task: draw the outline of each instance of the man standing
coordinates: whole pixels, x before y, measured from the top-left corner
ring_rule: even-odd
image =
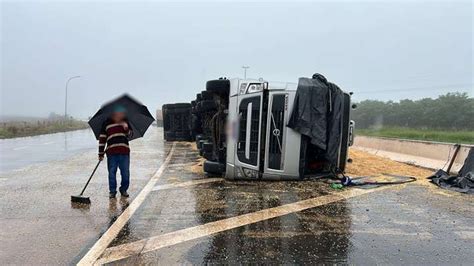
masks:
[[[130,173],[129,174],[130,155],[129,140],[133,133],[126,118],[126,109],[122,106],[118,105],[114,107],[114,111],[110,118],[103,124],[99,139],[99,160],[103,160],[105,153],[107,156],[108,178],[109,184],[109,198],[115,198],[117,191],[117,183],[116,178],[117,168],[120,168],[121,178],[121,182],[119,190],[122,197],[129,197],[128,193]]]

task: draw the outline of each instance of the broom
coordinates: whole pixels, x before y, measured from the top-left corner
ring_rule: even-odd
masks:
[[[91,179],[95,173],[98,167],[101,162],[101,160],[99,160],[93,171],[84,187],[79,195],[75,196],[71,196],[71,202],[75,203],[90,204],[91,202],[89,198],[89,197],[82,196],[89,183]]]

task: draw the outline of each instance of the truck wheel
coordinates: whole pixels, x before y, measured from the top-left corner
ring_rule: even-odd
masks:
[[[213,149],[213,144],[211,143],[203,143],[202,148],[203,151],[205,152],[212,153]]]
[[[200,110],[201,112],[205,112],[213,110],[217,110],[218,105],[217,104],[215,101],[209,100],[202,100],[204,101],[200,102]]]
[[[199,94],[196,94],[196,101],[198,102],[202,100],[202,96],[201,93],[197,93]]]
[[[197,148],[200,150],[202,150],[203,143],[206,143],[207,141],[208,140],[200,139],[197,144]]]
[[[192,114],[191,121],[191,127],[195,134],[197,135],[199,130],[200,130],[201,126],[201,123],[199,118],[194,114]]]
[[[211,92],[207,91],[203,91],[201,92],[202,98],[202,100],[212,100],[213,98],[213,96]]]
[[[163,109],[173,109],[190,108],[191,106],[191,104],[189,103],[177,103],[175,104],[167,104],[163,105]]]
[[[203,150],[202,149],[203,153],[202,151],[202,157],[203,157],[208,160],[213,160],[214,162],[214,156],[212,152],[207,152]]]
[[[221,163],[212,161],[206,160],[203,165],[203,168],[204,172],[211,173],[209,174],[221,175],[225,173],[225,165]]]
[[[198,134],[198,136],[197,134],[195,139],[196,143],[196,146],[198,146],[198,142],[202,139],[203,139],[203,135],[202,134]]]
[[[210,92],[223,96],[221,95],[229,95],[230,89],[230,81],[226,79],[219,79],[217,80],[213,80],[207,81],[206,85],[206,89],[209,93]]]

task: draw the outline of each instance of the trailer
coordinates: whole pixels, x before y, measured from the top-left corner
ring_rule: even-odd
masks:
[[[191,125],[191,111],[192,107],[190,103],[176,103],[174,104],[167,104],[163,105],[162,109],[163,123],[164,139],[168,141],[191,141],[193,137]]]

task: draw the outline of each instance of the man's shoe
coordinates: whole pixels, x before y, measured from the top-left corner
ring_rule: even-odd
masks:
[[[116,197],[116,192],[110,192],[109,195],[110,200],[111,199]]]
[[[121,196],[124,197],[129,197],[129,194],[125,191],[120,191]]]

